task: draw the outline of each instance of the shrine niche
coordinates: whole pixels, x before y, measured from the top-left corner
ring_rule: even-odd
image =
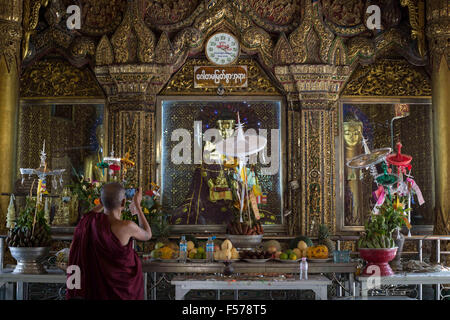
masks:
[[[68,184],[72,181],[74,172],[90,179],[102,180],[96,169],[98,158],[102,156],[101,152],[106,146],[103,123],[104,113],[104,103],[103,92],[93,74],[87,67],[78,69],[61,56],[55,54],[51,57],[34,62],[21,76],[21,106],[19,114],[18,151],[18,167],[37,167],[39,160],[37,156],[42,147],[42,143],[46,141],[49,154],[47,161],[52,166],[66,169],[63,178]],[[18,180],[16,187],[18,191],[28,193],[33,180],[27,180],[22,183]],[[73,134],[76,130],[77,134]]]
[[[29,51],[25,56],[22,94],[24,101],[42,98],[42,92],[59,97],[76,97],[88,103],[90,98],[97,102],[104,97],[107,102],[104,114],[105,152],[116,151],[122,156],[127,153],[138,165],[127,172],[129,181],[147,186],[161,178],[157,163],[159,105],[167,96],[178,103],[185,97],[222,96],[279,97],[285,111],[286,140],[283,144],[286,150],[284,186],[286,192],[282,210],[295,212],[289,218],[292,230],[313,235],[318,224],[324,223],[336,231],[338,217],[336,189],[333,178],[337,172],[334,138],[340,139],[340,118],[339,100],[342,95],[362,99],[374,96],[427,97],[431,94],[425,68],[412,65],[423,65],[425,61],[419,40],[414,38],[425,30],[411,3],[395,3],[381,0],[376,2],[390,10],[382,13],[382,32],[372,32],[365,26],[366,8],[373,2],[332,0],[310,1],[293,0],[273,1],[199,1],[193,0],[171,1],[147,0],[127,2],[122,0],[106,1],[76,0],[83,11],[82,27],[77,34],[64,29],[64,9],[69,3],[63,0],[41,5],[39,14],[28,12],[29,21],[39,18],[39,25],[29,24]],[[191,78],[195,69],[210,65],[204,58],[203,50],[209,38],[218,31],[232,34],[240,44],[240,57],[233,65],[247,67],[247,85],[218,88],[212,86],[197,87]],[[33,82],[31,75],[47,73],[56,70],[52,76]],[[288,183],[300,182],[300,188],[295,192],[288,191]],[[68,107],[61,107],[55,112],[70,113]],[[74,87],[68,75],[80,84]],[[392,86],[396,81],[402,81],[404,86]],[[58,85],[63,82],[71,84],[67,87]]]

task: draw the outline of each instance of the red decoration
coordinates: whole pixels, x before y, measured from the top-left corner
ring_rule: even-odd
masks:
[[[397,252],[397,247],[394,248],[379,249],[359,248],[360,257],[368,262],[367,266],[363,270],[362,276],[390,276],[394,274],[388,262],[392,261],[395,257]],[[377,273],[379,269],[379,274]]]

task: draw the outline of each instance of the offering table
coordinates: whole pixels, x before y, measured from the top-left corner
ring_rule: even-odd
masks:
[[[153,284],[158,283],[158,274],[172,273],[184,276],[187,274],[196,274],[205,279],[209,275],[214,274],[218,275],[222,274],[225,266],[220,262],[205,263],[189,262],[183,263],[173,262],[155,261],[143,260],[143,272],[151,274]],[[299,263],[284,263],[272,261],[261,263],[233,262],[232,266],[234,270],[233,274],[238,276],[257,274],[298,275],[299,271]],[[356,272],[357,262],[344,263],[322,262],[308,263],[308,274],[312,277],[316,275],[324,273],[334,274],[348,274],[348,286],[350,292],[354,295],[353,289],[354,287],[354,273]],[[151,289],[151,299],[156,299],[156,285],[153,285]],[[277,290],[273,287],[268,289]]]
[[[358,277],[357,279],[361,286],[361,294],[363,298],[368,296],[368,291],[372,289],[379,289],[383,285],[418,285],[419,288],[418,293],[418,299],[422,301],[422,285],[427,284],[436,285],[436,300],[439,300],[444,297],[441,294],[441,285],[448,284],[450,283],[450,271],[442,271],[440,272],[412,273],[397,273],[391,276],[378,277],[374,276],[364,277]]]
[[[235,290],[236,293],[238,290],[310,290],[314,291],[316,300],[327,300],[327,286],[333,282],[322,275],[313,275],[309,276],[308,280],[299,280],[295,278],[281,277],[247,277],[243,276],[231,277],[203,276],[195,275],[193,276],[179,276],[174,278],[170,283],[175,286],[175,300],[183,300],[185,295],[191,290]],[[235,300],[237,296],[235,293]]]

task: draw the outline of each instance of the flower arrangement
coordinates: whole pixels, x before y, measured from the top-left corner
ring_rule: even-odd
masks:
[[[159,193],[159,186],[154,183],[151,183],[152,187],[150,190],[145,191],[141,203],[141,207],[146,218],[152,229],[153,235],[160,237],[164,237],[168,236],[169,228],[169,222],[168,215],[163,212],[162,207],[159,201],[160,194]],[[122,217],[123,220],[131,220],[138,223],[137,218],[137,214],[133,216],[130,209],[130,205],[131,201],[128,200],[124,211]]]
[[[405,209],[404,200],[401,196],[397,196],[395,202],[393,202],[387,197],[385,201],[379,208],[378,213],[373,213],[370,218],[365,224],[365,232],[358,241],[358,248],[391,248],[395,247],[395,244],[393,236],[393,232],[405,225],[410,229],[411,225],[408,221],[408,211],[411,209]]]
[[[152,187],[150,190],[145,191],[141,204],[141,207],[146,218],[152,228],[154,234],[163,236],[168,234],[168,230],[169,224],[167,215],[163,213],[162,208],[159,202],[159,186],[154,183],[151,183]],[[80,202],[81,209],[83,213],[88,212],[96,206],[100,204],[100,198],[101,188],[106,183],[94,181],[93,182],[87,181],[81,176],[77,176],[75,183],[71,186],[72,193],[77,195]],[[127,200],[125,208],[122,215],[122,220],[132,220],[138,224],[137,215],[132,215],[130,208],[132,195]],[[124,189],[125,187],[127,193],[134,189],[127,181],[123,181]]]
[[[95,181],[90,182],[90,181],[84,179],[84,177],[77,174],[75,176],[75,180],[73,184],[69,186],[73,194],[77,195],[80,206],[80,209],[84,212],[88,212],[92,210],[96,205],[100,204],[100,192],[101,188],[104,183],[99,182]]]

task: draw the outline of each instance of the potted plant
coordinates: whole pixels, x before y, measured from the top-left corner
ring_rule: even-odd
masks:
[[[18,263],[12,273],[35,274],[47,273],[40,262],[49,254],[51,241],[50,228],[45,217],[45,213],[42,204],[37,204],[35,199],[28,197],[26,200],[26,206],[20,213],[18,219],[9,231],[6,242],[9,247],[11,254]]]
[[[373,275],[377,271],[375,267],[379,267],[379,276],[387,276],[395,274],[388,263],[395,258],[398,248],[395,246],[394,233],[404,225],[410,228],[407,217],[407,212],[410,209],[404,209],[404,205],[400,201],[398,196],[394,204],[388,197],[383,204],[379,208],[378,213],[373,213],[370,218],[365,224],[365,231],[358,241],[358,246],[361,258],[369,262],[364,269],[362,275],[367,276]]]

